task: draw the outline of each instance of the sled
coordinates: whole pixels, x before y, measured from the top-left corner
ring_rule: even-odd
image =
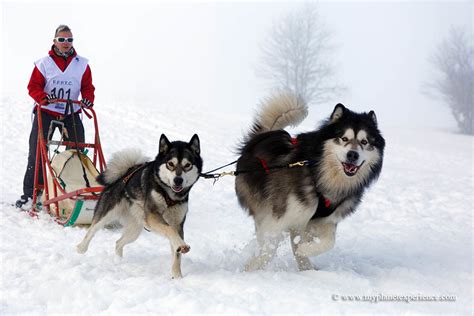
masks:
[[[73,103],[81,106],[83,114],[93,120],[95,132],[94,143],[81,143],[74,141],[64,141],[62,136],[59,140],[53,140],[51,135],[54,130],[53,123],[60,127],[60,134],[63,135],[61,130],[62,122],[53,120],[48,128],[48,139],[43,138],[43,125],[41,113],[42,109],[41,105],[36,106],[38,121],[38,139],[37,143],[32,208],[29,215],[36,216],[41,209],[54,217],[57,223],[66,226],[91,224],[94,210],[103,188],[96,180],[97,176],[104,170],[106,166],[100,141],[97,117],[93,108],[86,108],[78,101],[59,99],[58,102],[64,102],[68,108],[72,111]],[[39,180],[39,172],[42,167],[43,185]],[[74,131],[68,131],[72,139],[76,138]],[[42,191],[41,201],[38,199]]]

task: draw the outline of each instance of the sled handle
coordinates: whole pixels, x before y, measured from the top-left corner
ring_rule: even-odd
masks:
[[[62,99],[58,99],[60,98],[53,100],[56,102],[66,103],[70,102],[71,103],[80,105],[83,103],[80,101],[74,100]]]
[[[92,115],[86,110],[90,110],[90,108],[86,107],[81,101],[65,99],[56,99],[53,101],[57,102],[66,103],[71,102],[69,103],[80,105],[81,108],[85,115],[90,119],[92,118]]]

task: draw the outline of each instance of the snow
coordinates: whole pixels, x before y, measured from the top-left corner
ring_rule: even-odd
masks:
[[[183,256],[182,269],[184,277],[178,281],[170,278],[170,252],[167,240],[163,237],[144,231],[136,242],[125,247],[123,260],[119,260],[114,253],[115,240],[119,238],[119,230],[102,230],[93,238],[88,252],[80,256],[74,249],[86,232],[85,227],[61,227],[43,212],[37,220],[11,206],[21,193],[31,123],[26,119],[31,101],[26,98],[3,97],[0,101],[1,141],[0,255],[2,268],[0,286],[0,311],[1,315],[24,314],[44,315],[49,314],[233,314],[382,314],[472,314],[473,197],[473,138],[446,131],[426,129],[384,127],[384,116],[378,116],[387,144],[383,169],[380,179],[366,194],[357,212],[339,225],[335,248],[311,261],[321,270],[299,272],[292,256],[288,239],[281,245],[277,256],[265,270],[251,273],[242,272],[243,266],[255,249],[254,223],[239,206],[235,196],[232,176],[224,177],[213,185],[213,180],[200,179],[191,192],[190,208],[185,227],[185,238],[192,250]],[[139,148],[150,158],[156,155],[160,134],[164,133],[172,140],[189,140],[195,132],[200,136],[205,171],[232,162],[236,158],[235,148],[252,119],[204,107],[173,104],[137,105],[110,101],[96,104],[105,156],[109,159],[114,152],[130,147]],[[437,296],[453,295],[457,300],[448,302],[412,301],[422,296]],[[372,296],[380,302],[350,301],[345,295]],[[296,131],[309,130],[316,122],[307,119]],[[399,301],[384,301],[390,295],[407,296]],[[84,118],[90,140],[91,123]],[[317,113],[323,117],[330,113]]]

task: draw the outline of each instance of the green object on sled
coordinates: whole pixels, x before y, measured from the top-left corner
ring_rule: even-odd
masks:
[[[65,225],[64,223],[64,227],[66,227],[74,225],[75,222],[79,216],[80,212],[81,212],[84,201],[82,200],[77,200],[73,211],[69,220]]]

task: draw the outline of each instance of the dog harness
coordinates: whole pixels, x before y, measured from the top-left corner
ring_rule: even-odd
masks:
[[[270,169],[286,167],[290,167],[289,168],[296,166],[302,166],[305,164],[296,163],[283,166],[277,166],[270,168],[267,163],[265,159],[257,157],[266,173],[267,174],[271,173],[270,172]],[[290,140],[291,144],[296,147],[296,146],[298,143],[298,141],[296,137],[291,137]],[[238,172],[241,173],[243,172]]]
[[[133,175],[141,169],[142,169],[152,162],[147,162],[139,165],[137,165],[129,169],[130,171],[126,176],[122,178],[124,185],[128,185],[127,184]],[[178,201],[171,199],[165,190],[159,186],[158,186],[157,190],[163,197],[168,208],[182,203],[184,201]]]
[[[340,204],[335,206],[336,207],[331,207],[331,201],[323,196],[321,192],[317,192],[318,200],[318,205],[315,213],[312,217],[312,219],[317,218],[321,218],[330,216]]]
[[[178,201],[171,199],[165,190],[159,186],[158,187],[158,188],[161,194],[164,198],[166,204],[168,208],[169,208],[176,205],[180,204],[184,201]]]
[[[132,176],[138,171],[143,168],[150,163],[146,162],[148,163],[142,163],[144,164],[137,165],[129,169],[130,172],[123,178],[122,179],[123,183],[126,185],[129,181]]]
[[[318,206],[316,211],[312,218],[318,218],[327,217],[331,215],[342,202],[337,205],[333,208],[331,201],[327,198],[320,192],[317,192],[318,200]],[[260,160],[259,161],[266,173],[269,174],[271,169],[268,165],[265,159],[260,158],[256,157]],[[287,165],[289,167],[309,165],[313,162],[309,161],[307,163],[305,162],[298,163]],[[297,137],[290,137],[290,141],[293,146],[297,146],[298,142]]]
[[[332,207],[332,202],[327,198],[323,196],[322,192],[317,192],[318,200],[318,206],[316,211],[312,218],[318,218],[330,216],[344,200],[338,204]],[[270,174],[270,171],[274,169],[280,169],[297,167],[310,166],[314,165],[316,162],[312,160],[304,160],[293,163],[283,165],[269,166],[266,160],[260,157],[256,157],[260,163],[266,174]],[[238,159],[228,164],[205,173],[200,174],[201,177],[208,178],[213,178],[215,183],[220,177],[227,175],[237,176],[241,174],[252,172],[256,172],[261,169],[239,170],[228,172],[224,172],[217,174],[211,172],[213,172],[220,169],[238,162]],[[293,146],[298,146],[298,141],[296,137],[291,137],[290,141]]]

